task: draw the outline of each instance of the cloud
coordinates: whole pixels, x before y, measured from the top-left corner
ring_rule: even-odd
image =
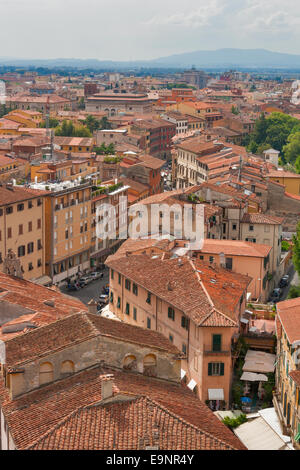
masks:
[[[237,15],[237,18],[240,23],[249,33],[253,33],[257,32],[262,33],[297,33],[300,25],[300,5],[299,0],[264,0],[263,2],[260,0],[248,0],[246,6],[239,11]]]
[[[145,22],[148,25],[164,26],[171,25],[180,25],[185,27],[189,27],[196,28],[203,26],[208,26],[211,22],[213,18],[221,14],[224,9],[225,4],[224,0],[212,0],[208,3],[206,1],[201,0],[201,5],[195,9],[191,9],[168,15],[163,16],[159,15],[153,17],[149,20]]]

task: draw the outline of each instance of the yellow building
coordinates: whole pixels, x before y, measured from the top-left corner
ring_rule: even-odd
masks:
[[[70,152],[79,153],[85,153],[92,152],[94,144],[95,143],[93,138],[70,137],[55,137],[54,142],[61,147],[62,150]]]
[[[83,272],[90,269],[91,226],[92,224],[91,203],[91,194],[92,184],[73,181],[66,181],[61,183],[32,183],[30,187],[49,191],[45,197],[45,270],[47,275],[52,279],[53,283],[58,284],[64,282],[69,278],[74,278],[78,272]]]
[[[36,280],[40,278],[44,275],[45,262],[44,239],[44,192],[25,188],[20,186],[6,185],[0,186],[0,269],[3,270],[5,262],[10,250],[15,254],[20,261],[24,279],[29,280]]]
[[[21,127],[34,128],[38,127],[41,122],[43,121],[43,117],[41,113],[36,111],[14,110],[5,115],[4,118],[6,119],[23,125]]]
[[[300,298],[297,298],[277,303],[277,315],[276,319],[277,333],[277,351],[276,374],[276,392],[274,396],[274,404],[280,420],[283,429],[283,433],[290,436],[295,447],[300,450]]]
[[[272,181],[279,183],[284,186],[285,186],[285,191],[288,193],[295,195],[300,195],[300,174],[293,173],[288,171],[280,170],[271,170],[267,175],[268,178]]]

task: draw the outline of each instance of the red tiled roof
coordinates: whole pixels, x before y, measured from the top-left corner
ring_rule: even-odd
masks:
[[[250,242],[242,241],[226,240],[222,240],[206,239],[202,248],[199,252],[204,253],[214,253],[218,254],[223,253],[226,255],[230,255],[252,257],[256,257],[263,258],[267,256],[273,248],[269,246],[261,244],[254,244]]]
[[[180,263],[175,259],[151,258],[147,255],[140,254],[136,255],[126,255],[122,258],[116,258],[114,254],[105,261],[108,266],[130,279],[185,313],[190,318],[200,327],[204,322],[206,326],[225,326],[232,327],[236,325],[236,319],[235,309],[251,280],[246,276],[233,273],[221,268],[211,266],[199,260],[191,261],[183,256]],[[216,317],[211,317],[212,321],[209,325],[208,320],[212,313],[216,313]]]
[[[300,370],[294,370],[289,373],[289,375],[299,388],[300,386]]]
[[[282,218],[277,217],[264,214],[260,213],[247,213],[246,215],[245,213],[241,221],[243,223],[264,224],[277,225],[281,225],[284,219]]]
[[[71,315],[56,321],[52,323],[6,341],[6,364],[9,366],[16,366],[54,352],[96,336],[105,336],[113,338],[117,340],[125,340],[131,343],[147,345],[160,350],[164,350],[175,354],[179,354],[179,350],[167,339],[162,335],[155,331],[146,329],[104,318],[98,315],[92,315],[84,312]]]
[[[6,185],[2,185],[0,188],[0,206],[2,206],[35,198],[41,197],[49,193],[46,191],[36,190],[18,186],[11,186],[11,189],[7,189]]]
[[[292,343],[296,341],[300,341],[300,298],[296,298],[294,299],[286,300],[282,302],[277,303],[277,315],[287,336],[290,343]]]
[[[4,415],[17,449],[63,449],[67,450],[135,449],[144,448],[151,443],[155,435],[160,449],[244,450],[244,447],[235,435],[216,418],[213,414],[186,386],[127,372],[99,367],[94,367],[19,397],[11,401],[7,390],[0,380],[0,398]],[[101,405],[101,377],[105,374],[114,374],[114,403]],[[126,397],[129,401],[121,401],[117,398],[119,394]],[[23,425],[30,422],[28,426]]]

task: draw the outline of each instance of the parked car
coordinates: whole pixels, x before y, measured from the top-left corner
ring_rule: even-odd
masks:
[[[279,288],[275,288],[272,293],[271,296],[271,300],[275,303],[279,301],[282,294],[282,290]]]
[[[110,297],[106,294],[103,294],[99,296],[99,301],[97,302],[101,304],[104,305],[108,304],[109,298]]]
[[[104,274],[103,272],[93,272],[88,275],[91,279],[95,280],[103,278]]]
[[[286,287],[288,285],[289,281],[289,275],[284,275],[281,279],[279,285],[279,287]]]
[[[93,280],[90,276],[86,275],[82,277],[78,280],[79,285],[82,287],[86,286],[92,282]]]

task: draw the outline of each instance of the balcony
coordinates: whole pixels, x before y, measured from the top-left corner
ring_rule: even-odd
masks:
[[[231,354],[231,350],[230,350],[213,351],[210,346],[206,345],[204,346],[203,355],[206,356],[230,356]]]

